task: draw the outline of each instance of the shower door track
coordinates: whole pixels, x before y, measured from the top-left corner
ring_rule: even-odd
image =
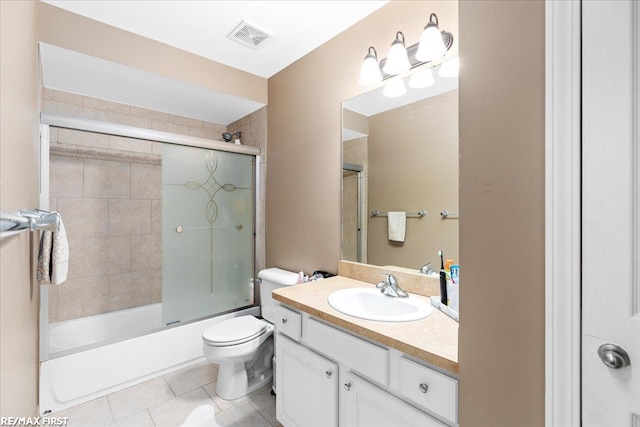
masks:
[[[39,209],[49,210],[49,153],[50,149],[49,130],[50,126],[62,128],[151,141],[234,153],[254,156],[255,158],[253,234],[254,238],[254,283],[256,282],[257,274],[256,268],[258,256],[258,247],[255,243],[257,236],[257,225],[258,217],[257,213],[261,211],[260,176],[261,149],[257,147],[236,144],[196,137],[100,121],[49,113],[40,113],[40,119],[39,188]],[[45,305],[41,300],[40,315],[40,362],[47,360],[49,355],[47,343],[41,338],[48,329],[48,288],[44,285],[41,289],[41,299],[46,298]],[[255,285],[254,287],[254,305],[258,297]]]

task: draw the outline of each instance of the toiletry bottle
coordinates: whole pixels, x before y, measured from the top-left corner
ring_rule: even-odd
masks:
[[[453,311],[459,312],[459,269],[459,265],[455,264],[450,266],[451,279],[450,294],[449,292],[450,300],[450,305]]]
[[[448,305],[447,286],[447,282],[446,271],[444,265],[443,253],[440,249],[439,254],[441,260],[440,279],[441,302],[441,304]]]

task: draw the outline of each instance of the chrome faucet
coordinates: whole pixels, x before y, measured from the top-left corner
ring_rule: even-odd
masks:
[[[420,268],[419,272],[422,274],[428,275],[432,273],[437,273],[436,271],[431,268],[432,262],[428,262]]]
[[[405,298],[409,296],[408,293],[401,289],[398,285],[397,279],[394,275],[390,274],[383,274],[387,279],[380,282],[375,286],[385,295],[391,297],[396,297]]]

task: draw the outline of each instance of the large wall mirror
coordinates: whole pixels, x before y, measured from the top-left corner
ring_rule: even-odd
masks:
[[[429,261],[433,262],[433,269],[439,269],[438,250],[443,250],[445,259],[458,260],[458,166],[458,77],[441,77],[438,66],[432,69],[435,83],[429,87],[418,89],[409,87],[406,94],[392,98],[384,96],[382,87],[343,102],[343,148],[342,259],[381,266],[395,266],[418,270]],[[407,212],[404,242],[388,240],[388,215],[390,211]],[[417,215],[425,210],[426,216]]]

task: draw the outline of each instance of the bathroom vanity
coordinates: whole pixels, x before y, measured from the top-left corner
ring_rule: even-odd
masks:
[[[327,299],[332,292],[343,289],[374,287],[374,285],[345,277],[337,276],[329,279],[279,289],[273,292],[273,298],[276,302],[275,324],[276,330],[276,367],[277,419],[286,427],[327,426],[454,426],[458,424],[457,344],[458,324],[436,309],[426,319],[410,322],[381,322],[365,320],[343,314],[335,310],[328,304]],[[428,298],[412,294],[409,298]]]

